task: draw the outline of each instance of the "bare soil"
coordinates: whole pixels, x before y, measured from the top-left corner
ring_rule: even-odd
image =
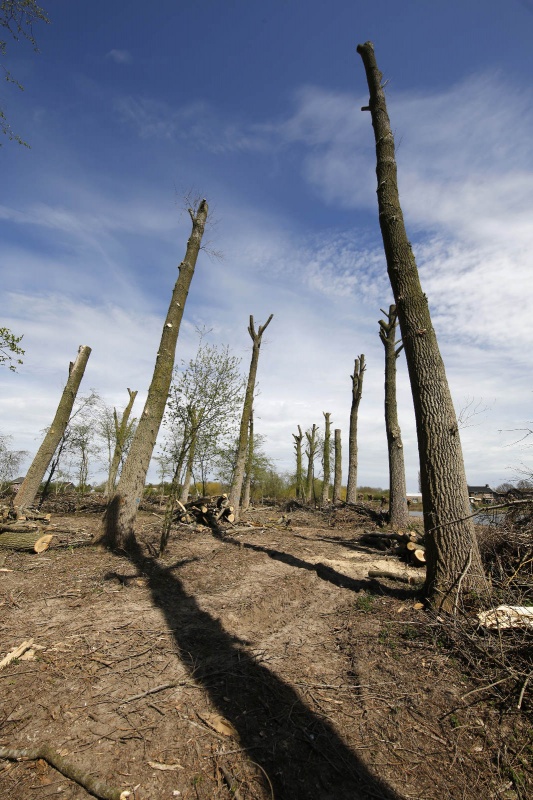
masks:
[[[0,671],[0,747],[27,748],[46,743],[74,765],[114,787],[134,791],[135,800],[227,800],[332,800],[368,798],[432,800],[514,800],[531,796],[533,734],[522,713],[484,700],[483,692],[464,696],[483,685],[483,676],[467,675],[459,656],[447,649],[437,620],[416,606],[416,586],[367,577],[369,569],[389,569],[424,577],[393,558],[359,544],[359,536],[374,525],[346,508],[327,514],[302,510],[284,514],[274,507],[251,510],[244,523],[219,535],[206,528],[178,527],[163,558],[156,557],[163,512],[139,512],[136,551],[126,557],[75,543],[87,541],[100,526],[100,513],[55,513],[52,521],[62,527],[57,546],[41,554],[1,552],[0,593],[0,659],[30,637],[39,648],[31,660],[18,659]],[[84,800],[91,795],[43,761],[0,761],[0,797],[12,800],[60,796],[66,800]]]

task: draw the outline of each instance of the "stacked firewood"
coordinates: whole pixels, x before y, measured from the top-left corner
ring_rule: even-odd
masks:
[[[360,539],[361,543],[369,545],[379,550],[393,553],[401,558],[405,561],[414,566],[425,566],[426,561],[425,556],[425,548],[423,536],[415,531],[409,529],[408,531],[388,532],[365,532]]]
[[[10,506],[2,505],[0,509],[0,549],[32,550],[36,552],[42,552],[48,548],[53,535],[44,534],[44,528],[49,525],[51,514],[43,514],[29,509],[17,514]]]
[[[175,521],[186,524],[196,523],[201,525],[210,526],[223,522],[233,523],[235,519],[234,508],[229,503],[227,494],[217,495],[218,496],[202,497],[195,499],[183,504],[179,501],[176,501],[177,508],[175,515]]]

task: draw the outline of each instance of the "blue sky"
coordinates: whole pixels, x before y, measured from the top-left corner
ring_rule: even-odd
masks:
[[[196,327],[212,328],[210,343],[229,345],[247,370],[251,343],[246,330],[250,313],[259,325],[274,313],[261,353],[256,427],[280,471],[293,469],[292,432],[322,423],[324,410],[343,432],[345,463],[353,360],[364,352],[367,364],[359,424],[359,482],[387,486],[387,462],[383,415],[383,351],[376,322],[392,301],[378,226],[375,186],[375,152],[369,115],[359,112],[369,97],[357,44],[371,39],[387,84],[387,99],[396,141],[402,204],[458,411],[471,400],[487,410],[461,432],[469,483],[498,485],[528,463],[528,451],[513,430],[531,427],[533,348],[531,261],[533,257],[533,3],[528,0],[428,0],[325,3],[318,0],[206,0],[202,3],[42,0],[52,24],[34,28],[41,54],[20,43],[9,43],[5,64],[25,86],[24,93],[4,83],[0,101],[14,130],[31,144],[31,150],[5,140],[1,148],[0,243],[3,324],[24,335],[25,360],[17,375],[4,370],[0,376],[0,432],[12,435],[14,447],[35,452],[41,429],[51,422],[69,365],[81,343],[93,348],[81,392],[95,388],[109,404],[126,405],[126,387],[138,390],[137,414],[146,395],[164,316],[190,227],[182,198],[191,191],[209,199],[213,222],[206,234],[210,249],[223,253],[222,261],[202,253],[193,279],[176,358],[190,358],[197,346]],[[406,367],[399,359],[398,392],[409,490],[417,491],[417,447]]]

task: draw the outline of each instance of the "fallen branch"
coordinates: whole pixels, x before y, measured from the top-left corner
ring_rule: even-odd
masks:
[[[19,658],[28,650],[32,647],[34,639],[31,639],[24,642],[9,653],[0,662],[0,670],[9,665],[13,661]]]
[[[110,787],[101,781],[71,764],[67,763],[59,753],[47,745],[42,745],[36,748],[26,749],[16,749],[0,747],[0,759],[18,761],[43,759],[59,772],[69,779],[83,787],[86,791],[101,800],[126,800],[132,796],[131,792]]]

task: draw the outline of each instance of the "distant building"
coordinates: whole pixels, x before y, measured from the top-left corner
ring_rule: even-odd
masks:
[[[468,486],[468,492],[471,503],[475,503],[490,504],[495,502],[499,495],[486,484],[485,486]]]
[[[407,493],[406,496],[407,501],[408,501],[412,503],[421,503],[422,501],[422,495],[419,491],[418,493]]]

